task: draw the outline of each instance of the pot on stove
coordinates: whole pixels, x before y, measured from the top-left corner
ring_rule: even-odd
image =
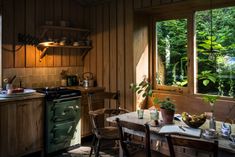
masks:
[[[84,74],[83,72],[83,87],[86,88],[90,87],[94,87],[94,82],[93,73],[89,72],[85,72]]]

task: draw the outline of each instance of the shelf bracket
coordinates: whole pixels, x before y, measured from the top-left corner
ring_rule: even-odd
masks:
[[[86,55],[90,49],[84,49],[82,54],[81,57],[82,55],[82,59],[83,61]]]
[[[46,51],[48,48],[49,47],[45,47],[40,51],[42,51],[40,55],[39,62],[41,62],[43,57],[46,55]]]

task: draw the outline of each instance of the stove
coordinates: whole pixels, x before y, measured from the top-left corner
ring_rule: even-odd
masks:
[[[50,100],[65,98],[77,96],[81,96],[81,92],[80,90],[68,89],[64,87],[46,87],[44,88],[37,88],[36,91],[40,93],[42,93],[46,95],[45,97],[47,101],[52,101]]]
[[[45,131],[45,154],[49,155],[56,152],[61,150],[73,148],[81,144],[81,129],[80,114],[81,98],[81,94],[80,90],[76,90],[58,87],[52,88],[40,88],[36,89],[37,92],[45,94]]]

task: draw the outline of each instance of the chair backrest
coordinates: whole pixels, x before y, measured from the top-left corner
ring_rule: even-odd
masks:
[[[204,141],[199,140],[195,139],[178,137],[176,136],[166,135],[167,140],[170,153],[170,155],[171,157],[175,157],[175,156],[174,146],[179,146],[191,148],[208,152],[213,153],[213,156],[216,157],[218,156],[218,142],[216,139],[214,142]]]
[[[98,108],[103,108],[104,106],[103,107],[104,103],[104,100],[115,100],[116,102],[116,107],[114,108],[118,109],[120,106],[120,92],[118,91],[116,92],[101,92],[93,93],[89,93],[88,98],[88,105],[89,111],[96,110]]]
[[[119,109],[119,99],[120,95],[119,91],[115,92],[102,92],[92,93],[88,94],[88,106],[90,118],[92,128],[93,134],[94,132],[97,136],[99,134],[98,129],[104,127],[104,120],[105,116],[117,115],[121,111],[117,110]],[[116,104],[115,108],[111,109],[104,108],[104,100],[114,100]]]
[[[134,131],[138,131],[146,133],[144,138],[145,140],[144,144],[141,144],[146,152],[146,157],[151,157],[150,140],[150,131],[149,126],[148,124],[142,125],[128,122],[124,121],[122,121],[118,118],[116,119],[118,130],[119,128],[119,133],[120,143],[123,150],[126,156],[130,156],[130,153],[127,148],[127,144],[135,144],[130,141],[129,141],[125,135],[125,131],[124,133],[123,128],[126,128]]]

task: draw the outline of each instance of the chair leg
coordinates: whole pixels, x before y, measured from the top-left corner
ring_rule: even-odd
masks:
[[[93,136],[91,145],[91,149],[90,152],[89,157],[91,157],[91,156],[93,152],[94,149],[94,152],[96,152],[95,147],[96,140],[96,136],[94,134]]]
[[[100,139],[98,139],[96,146],[95,157],[99,157],[100,143]]]

